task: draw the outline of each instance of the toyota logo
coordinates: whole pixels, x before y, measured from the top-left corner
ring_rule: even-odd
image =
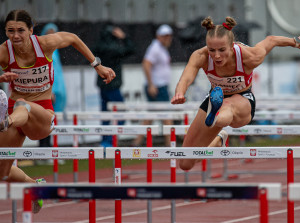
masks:
[[[228,156],[230,153],[230,151],[228,150],[223,150],[220,152],[222,156]]]
[[[23,154],[24,157],[31,157],[32,156],[32,152],[30,151],[24,151]]]

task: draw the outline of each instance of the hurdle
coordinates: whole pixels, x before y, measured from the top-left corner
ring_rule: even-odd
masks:
[[[146,111],[144,110],[155,111],[188,110],[198,110],[201,103],[202,102],[187,102],[183,104],[178,104],[174,105],[169,102],[114,102],[109,102],[108,105],[108,109],[111,110],[115,107],[119,110],[134,111]],[[257,101],[256,105],[256,109],[259,110],[282,110],[283,107],[286,110],[299,110],[300,108],[300,104],[293,101],[287,102],[289,101],[278,101],[280,102],[272,101],[260,101],[262,102]]]
[[[129,200],[142,199],[152,200],[169,199],[214,199],[227,200],[231,199],[244,200],[259,200],[260,220],[261,223],[268,223],[268,200],[281,200],[281,185],[278,183],[244,184],[240,183],[232,184],[168,184],[127,184],[118,185],[114,184],[54,184],[39,185],[29,184],[11,183],[10,188],[11,194],[13,199],[23,199],[23,223],[31,223],[33,222],[31,210],[31,201],[37,199],[88,199],[92,200],[99,199],[125,199]],[[5,184],[0,184],[0,191],[4,192],[0,197],[1,199],[7,190],[7,189]],[[90,219],[90,223],[96,222],[96,219]]]
[[[156,120],[184,120],[184,118],[186,114],[191,118],[195,117],[195,112],[193,111],[174,111],[170,112],[166,111],[161,112],[153,111],[154,112],[148,111],[138,112],[134,111],[120,112],[121,111],[115,112],[81,112],[77,111],[79,112],[66,112],[65,114],[61,112],[57,112],[55,113],[58,121],[67,120],[72,120],[75,114],[77,118],[77,120],[86,121],[93,120],[91,121],[100,120],[136,120],[143,120],[147,119]]]
[[[245,126],[240,128],[236,128],[226,127],[222,129],[226,130],[229,135],[237,135],[235,136],[242,135],[300,135],[300,125],[247,125]],[[172,134],[171,131],[175,131],[177,136],[178,135],[185,135],[189,129],[189,125],[164,125],[163,128],[163,134]],[[229,175],[232,174],[246,174],[244,173],[251,174],[261,174],[261,172],[255,171],[249,171],[245,172],[241,171],[228,171],[228,169],[227,160],[224,160],[224,166],[223,177],[227,180]],[[264,172],[268,174],[276,173],[273,171],[267,171],[269,172]],[[202,171],[206,171],[206,168],[202,168]],[[209,173],[205,174],[203,175],[209,175]],[[250,159],[252,159],[251,156]]]
[[[142,148],[121,147],[117,148],[113,147],[108,147],[106,151],[106,159],[114,159],[116,151],[122,150],[120,157],[120,159],[187,159],[240,159],[244,158],[261,159],[270,159],[287,158],[287,184],[294,183],[294,167],[293,158],[300,158],[300,147],[253,147],[249,148],[241,147],[228,147],[225,149],[221,147],[186,147],[176,148],[164,147]],[[288,212],[291,212],[294,206],[288,203]],[[151,156],[155,149],[155,156]],[[229,153],[226,151],[230,151]]]
[[[59,135],[77,135],[75,136],[82,135],[137,135],[141,134],[147,136],[147,142],[153,135],[157,135],[161,134],[160,129],[158,125],[121,125],[65,125],[56,125],[51,133],[52,136]],[[55,182],[58,182],[58,165],[53,167]],[[74,163],[73,166],[73,170],[78,170],[78,164]],[[74,177],[74,182],[76,182],[75,179],[79,180]]]
[[[1,147],[0,149],[1,159],[4,160],[19,159],[23,160],[42,159],[89,159],[89,182],[94,184],[95,180],[95,159],[104,159],[104,149],[101,147],[96,148],[86,147],[80,147],[75,150],[71,147],[61,147],[59,148],[45,147],[42,149],[34,147],[33,148],[27,147],[29,148],[7,148]],[[95,201],[89,201],[89,207],[91,216],[95,213],[96,207]],[[16,219],[16,210],[17,208],[16,203],[17,202],[12,202],[16,204],[12,206],[13,211],[12,218],[12,222],[15,223]],[[12,196],[13,201],[15,200]]]

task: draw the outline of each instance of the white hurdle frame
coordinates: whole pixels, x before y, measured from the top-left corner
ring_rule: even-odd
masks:
[[[114,154],[117,152],[122,153],[119,155],[121,159],[205,159],[209,158],[210,159],[236,159],[247,158],[264,159],[268,158],[270,159],[287,158],[287,171],[288,175],[287,180],[288,184],[294,182],[293,173],[294,169],[293,165],[293,158],[300,158],[300,154],[299,147],[288,148],[284,147],[253,147],[249,148],[241,147],[228,147],[228,149],[231,153],[224,155],[224,148],[216,147],[185,147],[177,148],[163,147],[143,148],[121,147],[118,148],[114,147],[108,147],[106,151],[106,159],[117,159]],[[288,203],[288,212],[291,212],[294,207],[295,206]],[[171,208],[171,219],[175,219],[174,213]],[[151,218],[148,218],[148,222],[151,222]],[[153,151],[155,151],[155,156],[153,156]],[[253,154],[253,150],[255,150],[255,155]],[[266,220],[261,222],[267,222]],[[293,150],[295,152],[293,155]],[[148,211],[152,211],[148,209]]]
[[[184,120],[186,114],[190,118],[194,118],[197,112],[193,111],[174,111],[170,112],[166,111],[160,112],[151,112],[143,111],[145,112],[129,111],[125,112],[119,111],[113,112],[107,111],[109,112],[82,112],[78,111],[78,112],[74,111],[76,112],[65,112],[67,113],[57,112],[55,113],[58,121],[67,120],[72,120],[74,116],[75,115],[76,115],[78,120],[86,121],[91,120],[108,120],[106,121],[115,120],[140,120],[138,121],[145,120]]]
[[[194,197],[200,197],[209,199],[210,195],[204,195],[197,190],[203,191],[207,188],[221,188],[225,191],[227,187],[229,191],[235,188],[257,188],[258,191],[257,198],[260,202],[260,223],[268,223],[268,200],[281,200],[281,184],[277,183],[270,183],[248,184],[239,183],[223,184],[188,184],[190,185],[182,184],[150,184],[124,184],[122,185],[110,184],[52,184],[41,185],[27,184],[13,183],[10,185],[11,197],[8,196],[7,188],[6,184],[0,184],[0,188],[1,194],[0,199],[6,199],[8,198],[22,200],[24,201],[23,214],[23,223],[31,223],[33,222],[31,210],[31,188],[42,190],[44,189],[54,188],[58,191],[59,188],[68,191],[68,188],[74,190],[82,188],[94,190],[95,191],[98,187],[100,191],[103,187],[104,194],[107,194],[104,189],[117,190],[121,189],[134,190],[137,192],[133,199],[146,199],[146,197],[139,197],[139,188],[143,189],[144,194],[146,190],[150,196],[154,187],[155,195],[161,187],[161,197],[147,197],[151,199],[167,199],[163,196],[170,196],[171,193],[176,194],[176,190],[180,189],[181,190],[185,188],[189,191],[189,196]],[[217,197],[220,199],[244,199],[242,198],[233,198]],[[131,198],[127,191],[127,197],[125,193],[123,200],[126,197]],[[101,193],[98,194],[96,199],[101,199]],[[94,223],[96,219],[90,219],[89,222]],[[167,192],[170,195],[165,195],[166,191],[164,188],[168,188]],[[115,199],[112,194],[112,198],[107,198],[107,195],[104,199]],[[76,197],[76,199],[83,199],[83,197]],[[180,196],[176,196],[176,200],[180,198]],[[251,200],[256,198],[247,198]],[[121,222],[120,218],[117,223]],[[57,199],[59,195],[58,196],[53,199]],[[66,193],[67,197],[68,193]]]
[[[114,102],[109,102],[108,104],[108,108],[109,110],[113,110],[113,108],[117,108],[117,110],[135,111],[141,111],[150,110],[155,111],[186,110],[198,110],[201,104],[201,102],[187,102],[183,104],[178,104],[174,105],[169,102]],[[278,101],[280,102],[274,101],[261,101],[261,102],[257,100],[256,107],[257,110],[282,110],[282,108],[286,109],[287,110],[299,110],[300,108],[300,103],[295,103],[295,101]]]
[[[300,125],[246,125],[246,126],[239,128],[234,128],[228,127],[222,128],[227,131],[229,135],[238,135],[236,136],[243,135],[300,135]],[[163,128],[163,134],[166,135],[171,134],[171,129],[174,129],[176,135],[184,135],[188,132],[189,125],[164,125]],[[224,167],[223,176],[227,181],[229,173],[235,174],[242,174],[245,172],[237,171],[233,171],[229,172],[227,166],[227,160],[224,160]],[[267,172],[272,174],[272,171]],[[250,172],[254,174],[256,173],[254,172]],[[246,172],[249,173],[249,171]]]
[[[102,147],[92,148],[94,147],[82,147],[74,149],[73,147],[62,147],[58,148],[48,147],[38,148],[34,147],[32,148],[28,147],[24,148],[10,148],[0,147],[0,154],[1,152],[0,159],[3,160],[20,159],[24,160],[45,159],[54,159],[52,160],[59,159],[89,159],[89,182],[95,182],[95,159],[104,159],[104,148]],[[17,205],[14,199],[14,194],[11,194],[13,202],[12,209],[12,223],[16,223],[16,215]],[[96,208],[95,201],[91,200],[93,201],[89,201],[89,208],[91,215],[95,212]]]
[[[122,112],[124,111],[108,112],[79,112],[81,111],[73,112],[66,112],[64,113],[60,112],[55,112],[57,121],[71,121],[76,115],[77,120],[85,121],[94,120],[119,120],[132,121],[134,120],[138,121],[145,120],[183,120],[187,114],[189,120],[192,120],[196,116],[197,110],[191,111],[179,111],[175,110],[176,111],[130,111]],[[263,110],[259,110],[255,112],[254,120],[300,120],[300,111],[290,110],[279,110],[273,111]]]
[[[123,125],[57,125],[51,133],[51,135],[140,135],[138,134],[146,135],[148,129],[152,129],[151,130],[152,135],[158,135],[159,133],[159,126],[157,125],[151,125],[147,126],[139,125],[127,125],[129,126]]]

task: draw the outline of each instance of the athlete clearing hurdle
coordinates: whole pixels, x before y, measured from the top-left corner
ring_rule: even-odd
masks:
[[[250,47],[240,43],[235,43],[232,28],[236,26],[236,21],[230,17],[226,17],[226,21],[221,25],[215,25],[209,16],[202,21],[202,26],[207,29],[206,42],[206,46],[193,52],[187,64],[177,85],[174,96],[171,100],[171,104],[181,104],[186,101],[185,94],[188,88],[193,82],[198,73],[199,69],[202,68],[211,84],[211,89],[208,95],[202,103],[198,112],[195,118],[191,124],[183,143],[183,147],[216,147],[220,145],[217,135],[224,127],[229,126],[236,128],[246,125],[252,121],[255,111],[255,98],[251,90],[253,69],[259,66],[270,51],[277,46],[283,47],[288,46],[299,48],[299,38],[290,38],[279,36],[268,36],[253,47]],[[188,170],[194,167],[197,160],[192,160],[180,160],[180,167],[184,170]]]
[[[8,40],[0,45],[0,65],[5,72],[0,78],[0,82],[10,82],[11,93],[8,101],[5,92],[0,89],[0,147],[20,147],[22,146],[26,136],[32,140],[39,140],[48,136],[53,129],[54,113],[51,100],[52,88],[54,77],[52,54],[56,49],[64,48],[71,45],[83,55],[88,60],[105,83],[109,83],[115,78],[115,74],[112,69],[102,66],[99,58],[95,57],[83,41],[74,34],[66,32],[59,32],[52,34],[41,36],[37,36],[33,35],[33,28],[34,24],[30,15],[25,10],[13,10],[7,16],[5,23],[5,29]],[[14,160],[0,160],[0,180],[11,182],[43,183],[43,179],[34,180],[28,176],[20,169],[12,165]],[[34,201],[33,212],[36,213],[41,209],[42,203]]]

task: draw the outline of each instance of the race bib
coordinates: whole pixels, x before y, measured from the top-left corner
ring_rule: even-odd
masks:
[[[13,81],[14,85],[14,89],[20,92],[28,93],[41,92],[48,90],[51,86],[50,84],[49,67],[48,65],[38,67],[25,69],[11,69],[11,72],[13,72],[19,75],[19,77]]]
[[[246,88],[246,85],[244,76],[223,77],[218,77],[212,74],[208,73],[207,76],[213,88],[217,86],[221,87],[224,93],[231,93],[238,92]]]

